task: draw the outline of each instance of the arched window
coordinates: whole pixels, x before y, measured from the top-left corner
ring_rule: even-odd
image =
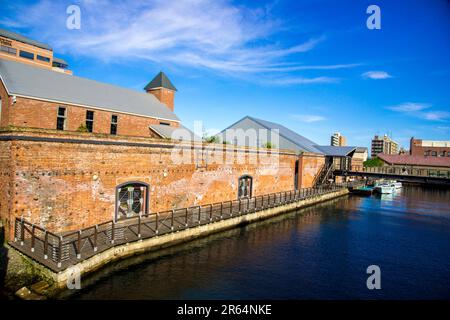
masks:
[[[120,185],[116,187],[116,212],[115,216],[116,220],[134,216],[139,214],[139,213],[143,214],[148,213],[148,191],[149,187],[147,184],[140,182],[128,182]]]
[[[251,198],[252,196],[252,177],[248,175],[243,175],[245,176],[241,176],[238,181],[238,198]]]

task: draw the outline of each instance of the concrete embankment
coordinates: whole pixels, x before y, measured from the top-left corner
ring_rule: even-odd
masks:
[[[148,252],[154,253],[155,258],[172,253],[178,245],[216,233],[238,227],[247,224],[266,219],[288,212],[339,197],[349,193],[348,189],[343,189],[330,193],[316,196],[306,199],[284,205],[265,209],[257,212],[237,216],[212,223],[150,238],[113,247],[100,253],[58,273],[52,271],[37,262],[32,263],[33,269],[30,273],[34,275],[38,275],[46,282],[52,285],[46,286],[41,282],[37,285],[31,286],[31,293],[43,295],[53,296],[63,289],[67,287],[68,280],[71,281],[75,272],[79,273],[82,277],[88,274],[101,269],[107,266],[112,262],[136,255]],[[12,247],[8,249],[15,251]]]

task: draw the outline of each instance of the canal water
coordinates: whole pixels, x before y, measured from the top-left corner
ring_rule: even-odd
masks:
[[[229,231],[190,243],[179,252],[163,258],[148,260],[143,256],[122,262],[99,275],[81,280],[82,288],[71,299],[450,299],[450,191],[413,186],[407,186],[395,194],[369,197],[347,196],[265,221]],[[366,283],[367,277],[366,268],[371,265],[379,265],[381,273],[381,290],[368,290]]]

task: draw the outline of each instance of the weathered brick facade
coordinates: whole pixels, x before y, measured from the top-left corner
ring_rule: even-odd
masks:
[[[151,212],[237,199],[237,180],[243,175],[250,175],[253,179],[253,196],[294,189],[294,169],[298,155],[288,152],[280,152],[276,161],[272,158],[259,158],[256,153],[246,152],[245,149],[226,146],[229,150],[221,155],[218,151],[209,154],[210,164],[206,160],[192,161],[186,164],[180,164],[172,158],[173,143],[161,140],[138,138],[132,138],[63,132],[28,130],[21,129],[17,132],[5,131],[0,133],[0,188],[0,217],[9,223],[11,237],[14,218],[23,216],[27,220],[57,232],[81,228],[112,219],[115,213],[116,199],[116,187],[124,182],[137,181],[149,184],[149,208]],[[320,157],[304,155],[301,159],[300,174],[301,178],[300,187],[309,187],[321,162]],[[229,163],[215,164],[211,160],[231,155],[237,156]],[[189,148],[183,150],[193,159],[199,152]],[[56,138],[61,140],[49,141]]]

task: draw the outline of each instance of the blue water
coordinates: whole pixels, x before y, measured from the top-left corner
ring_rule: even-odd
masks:
[[[237,229],[189,244],[182,252],[163,258],[143,262],[106,275],[78,292],[73,298],[80,299],[450,299],[450,191],[417,187],[405,187],[402,191],[392,195],[366,197],[350,196],[288,214],[266,221]],[[367,275],[366,270],[369,265],[378,265],[381,270],[381,290],[369,290],[366,285]]]

